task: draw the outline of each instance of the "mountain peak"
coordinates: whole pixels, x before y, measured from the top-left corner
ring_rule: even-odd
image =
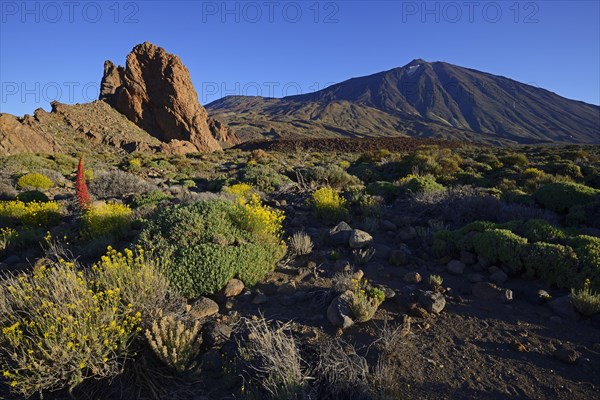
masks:
[[[416,58],[418,59],[413,59],[410,63],[406,64],[405,67],[418,66],[416,65],[428,64],[428,62],[420,58]]]

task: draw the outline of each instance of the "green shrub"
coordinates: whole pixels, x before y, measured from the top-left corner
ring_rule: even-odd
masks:
[[[428,193],[445,190],[444,186],[436,182],[434,178],[430,176],[419,176],[409,175],[399,181],[399,186],[404,190],[413,193]]]
[[[286,176],[281,174],[268,165],[256,164],[251,165],[247,165],[241,176],[241,181],[252,184],[260,190],[268,193],[279,189],[283,186],[293,182]]]
[[[519,233],[531,242],[554,242],[565,237],[565,233],[560,229],[544,220],[538,219],[532,219],[524,223],[520,228]]]
[[[45,190],[49,189],[54,186],[53,181],[48,177],[40,173],[29,173],[20,177],[17,183],[18,188],[23,189],[30,189]]]
[[[139,331],[140,316],[123,302],[117,289],[99,290],[82,272],[78,272],[71,263],[62,262],[49,267],[36,267],[32,273],[9,277],[0,283],[0,294],[3,304],[0,314],[0,362],[4,377],[13,390],[28,398],[36,393],[74,387],[86,379],[114,377],[122,371],[124,359],[127,355],[130,344]]]
[[[17,195],[17,200],[21,201],[25,203],[36,202],[42,203],[44,202],[48,202],[49,200],[48,196],[42,192],[35,190],[31,190],[29,191],[25,191]]]
[[[526,273],[530,276],[535,276],[539,277],[547,283],[551,284],[564,288],[571,288],[578,278],[578,269],[579,261],[575,252],[570,247],[557,244],[540,243],[529,243],[523,257]]]
[[[508,267],[514,273],[520,272],[523,267],[522,257],[526,247],[527,239],[520,237],[508,230],[504,229],[491,229],[483,232],[473,237],[473,244],[475,252],[493,263],[501,263]]]
[[[591,287],[596,290],[600,290],[600,238],[591,236],[579,235],[565,240],[566,244],[574,249],[580,261],[580,280],[588,278],[591,280]]]
[[[85,210],[82,216],[83,227],[82,234],[85,238],[91,239],[98,238],[111,238],[118,239],[124,236],[131,227],[131,221],[132,211],[127,205],[116,203],[99,203],[93,205]]]
[[[135,207],[140,207],[144,206],[158,203],[162,201],[171,199],[172,197],[166,194],[161,190],[152,190],[146,193],[136,195],[134,198],[133,203]]]
[[[171,206],[162,211],[157,216],[140,235],[140,243],[147,249],[152,249],[164,263],[164,270],[172,285],[185,296],[191,298],[199,295],[214,293],[221,289],[232,278],[237,277],[249,285],[253,285],[269,271],[273,269],[276,261],[284,255],[285,247],[278,236],[272,233],[274,227],[280,230],[280,220],[276,223],[277,217],[267,213],[267,208],[250,213],[248,204],[243,205],[221,200],[207,200],[191,204]],[[263,228],[266,224],[257,222],[263,218],[268,219],[270,228]]]
[[[539,203],[548,209],[560,213],[568,211],[571,207],[592,202],[597,195],[600,194],[600,190],[595,189],[584,185],[573,183],[552,183],[543,186],[535,192],[534,196]]]
[[[371,183],[367,186],[365,190],[368,194],[382,197],[387,201],[385,202],[390,202],[394,200],[397,195],[399,188],[395,185],[389,182],[381,181]]]
[[[367,164],[358,164],[348,169],[349,173],[357,177],[365,183],[368,183],[380,180],[381,179],[381,175],[374,166]]]
[[[407,166],[409,171],[417,171],[422,174],[429,174],[435,177],[446,176],[452,175],[460,170],[460,165],[463,161],[459,155],[447,148],[440,148],[437,146],[422,146],[418,149],[406,159]]]
[[[307,182],[311,182],[319,186],[325,185],[336,188],[347,188],[361,184],[360,179],[348,173],[340,167],[336,165],[329,165],[325,166],[320,166],[312,167],[306,170],[304,178]]]
[[[441,230],[434,233],[433,238],[432,251],[435,257],[453,256],[458,253],[457,241],[464,236],[455,231]]]
[[[579,312],[586,316],[591,316],[596,314],[600,312],[600,293],[593,292],[590,287],[590,280],[586,278],[583,289],[578,290],[572,289],[571,291],[570,298],[572,303]]]
[[[337,221],[347,217],[348,211],[346,207],[346,200],[335,190],[329,187],[324,187],[313,192],[312,196],[311,203],[316,213],[319,217],[329,221]]]
[[[500,157],[500,160],[504,165],[509,166],[525,166],[529,164],[529,161],[526,155],[522,153],[510,153]]]
[[[594,227],[600,226],[600,196],[595,201],[587,204],[574,206],[570,208],[569,213],[566,218],[566,224],[569,226],[579,226],[584,225]]]

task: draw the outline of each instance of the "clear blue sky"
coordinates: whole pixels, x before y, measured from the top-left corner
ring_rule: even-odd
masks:
[[[56,99],[64,103],[85,102],[96,98],[105,59],[124,65],[126,54],[138,43],[150,41],[180,56],[189,69],[201,102],[205,104],[228,94],[259,94],[277,97],[287,94],[306,93],[333,83],[401,66],[416,58],[432,61],[443,61],[492,73],[548,89],[568,98],[600,105],[600,1],[473,1],[440,2],[404,1],[245,1],[235,2],[209,1],[162,1],[30,2],[2,0],[0,42],[0,111],[21,115],[40,107],[47,109],[49,101]]]

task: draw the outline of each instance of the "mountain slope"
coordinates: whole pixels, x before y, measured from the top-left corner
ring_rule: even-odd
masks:
[[[585,143],[600,143],[600,107],[564,98],[551,92],[506,78],[441,62],[430,63],[417,59],[402,67],[364,77],[354,78],[313,93],[276,99],[239,96],[229,96],[206,105],[210,113],[234,128],[241,139],[266,137],[399,136],[438,137],[492,143],[518,142],[523,143],[562,142]]]

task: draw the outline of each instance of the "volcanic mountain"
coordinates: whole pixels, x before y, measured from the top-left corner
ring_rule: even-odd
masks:
[[[445,138],[495,144],[556,142],[565,143],[600,143],[600,107],[582,102],[568,99],[546,90],[499,76],[442,62],[427,62],[418,58],[405,66],[363,77],[350,79],[313,93],[286,97],[280,99],[244,96],[227,96],[205,106],[210,114],[232,127],[241,140],[264,138],[403,136]]]

